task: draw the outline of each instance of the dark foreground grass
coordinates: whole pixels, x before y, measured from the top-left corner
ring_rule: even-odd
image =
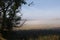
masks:
[[[60,40],[60,36],[58,35],[49,35],[45,36],[40,36],[35,40]]]
[[[2,37],[0,37],[0,40],[60,40],[60,35],[52,35],[40,36],[39,34],[39,36],[35,38],[33,37],[20,39],[20,38],[9,39],[5,39]]]
[[[60,30],[18,30],[20,31],[16,31],[6,32],[7,31],[2,32],[4,38],[8,40],[60,40]]]

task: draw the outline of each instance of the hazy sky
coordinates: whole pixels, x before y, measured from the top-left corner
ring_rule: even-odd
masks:
[[[31,1],[35,2],[30,6],[28,6],[26,5],[22,7],[23,18],[30,19],[42,19],[55,18],[60,18],[60,0],[27,0],[29,4]]]

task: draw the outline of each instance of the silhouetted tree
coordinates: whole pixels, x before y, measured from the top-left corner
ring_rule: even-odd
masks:
[[[21,16],[19,16],[16,14],[20,11],[19,8],[21,9],[21,6],[24,4],[26,4],[26,1],[24,0],[0,0],[0,14],[2,14],[1,17],[2,15],[2,20],[0,24],[2,24],[0,26],[1,26],[0,30],[9,29],[7,30],[12,30],[12,27],[17,26],[15,25],[19,24],[19,20],[21,20]]]

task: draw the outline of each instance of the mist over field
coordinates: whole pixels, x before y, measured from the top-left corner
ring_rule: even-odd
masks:
[[[15,29],[19,30],[17,29],[25,30],[38,29],[55,29],[60,28],[60,20],[58,19],[41,19],[37,20],[39,19],[35,19],[33,20],[28,20],[24,23],[22,27],[18,28]]]

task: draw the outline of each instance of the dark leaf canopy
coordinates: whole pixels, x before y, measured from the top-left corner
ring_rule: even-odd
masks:
[[[7,27],[8,29],[11,29],[11,28],[16,25],[16,22],[18,24],[19,23],[18,20],[21,20],[21,17],[18,17],[18,15],[16,15],[19,12],[19,7],[21,9],[22,4],[26,4],[26,1],[25,0],[0,0],[0,13],[3,14],[2,17],[3,18],[2,23],[1,23],[3,28]],[[20,14],[21,14],[21,13]],[[18,23],[17,22],[18,22]]]

